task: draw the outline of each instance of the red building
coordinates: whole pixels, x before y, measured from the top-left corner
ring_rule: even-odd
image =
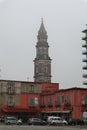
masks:
[[[82,119],[83,113],[83,112],[87,111],[87,89],[81,88],[74,87],[76,88],[63,89],[55,91],[52,90],[52,91],[48,93],[47,91],[44,93],[42,93],[42,103],[41,112],[42,114],[47,116],[50,115],[57,115],[68,120],[71,118],[77,118]]]
[[[77,118],[82,119],[83,112],[87,111],[87,89],[85,88],[76,88],[63,89],[59,89],[59,84],[57,83],[46,83],[34,82],[18,81],[4,80],[0,80],[0,114],[1,116],[8,115],[13,115],[18,116],[26,120],[30,117],[40,117],[45,118],[50,115],[60,116],[68,120],[70,118]]]

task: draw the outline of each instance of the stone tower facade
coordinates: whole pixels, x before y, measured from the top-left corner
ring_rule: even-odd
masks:
[[[37,82],[49,82],[50,84],[51,80],[51,60],[49,56],[49,52],[48,49],[49,51],[49,46],[47,40],[48,36],[47,38],[47,33],[44,26],[43,20],[42,20],[40,28],[38,32],[37,41],[38,39],[36,46],[36,57],[34,61],[34,81]]]

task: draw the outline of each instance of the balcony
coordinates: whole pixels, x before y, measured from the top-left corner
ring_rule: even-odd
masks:
[[[35,104],[31,104],[33,105],[29,104],[30,109],[31,108],[34,108],[35,106]]]
[[[87,40],[87,36],[86,36],[81,39],[86,41]]]
[[[87,66],[85,66],[81,69],[87,70]]]
[[[56,107],[60,107],[60,102],[56,101],[55,104]]]
[[[42,108],[44,108],[46,106],[43,102],[40,106]]]
[[[15,93],[15,91],[7,91],[7,94],[12,95],[16,94]]]
[[[8,101],[7,104],[8,107],[13,107],[15,103],[14,104],[14,100],[13,102]]]
[[[64,105],[67,106],[71,106],[71,105],[70,101],[65,101]]]
[[[56,103],[55,105],[56,107],[60,107],[60,104]]]
[[[13,94],[11,95],[15,94],[15,88],[14,87],[12,88],[8,88],[7,90],[7,94]]]
[[[83,55],[87,55],[87,51],[83,51],[82,53]]]
[[[87,47],[87,44],[83,44],[82,47]]]
[[[87,78],[87,74],[83,74],[83,78]]]
[[[53,107],[53,105],[54,104],[50,103],[49,102],[48,107]]]
[[[83,81],[83,85],[87,85],[87,81]]]
[[[87,59],[83,59],[82,62],[87,62]]]

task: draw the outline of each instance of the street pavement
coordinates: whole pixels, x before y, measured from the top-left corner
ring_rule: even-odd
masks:
[[[33,126],[25,125],[18,126],[16,125],[0,125],[0,130],[81,130],[79,129],[83,130],[87,130],[87,126],[35,126],[31,125]]]

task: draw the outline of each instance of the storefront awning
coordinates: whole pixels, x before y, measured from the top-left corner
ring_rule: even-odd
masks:
[[[70,113],[72,111],[70,110],[62,111],[64,110],[60,111],[41,111],[41,113]]]

